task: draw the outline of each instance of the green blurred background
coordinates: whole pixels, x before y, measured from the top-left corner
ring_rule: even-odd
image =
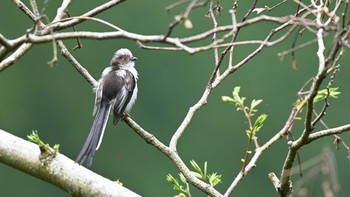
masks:
[[[290,48],[293,39],[289,39],[282,44],[266,49],[236,73],[227,78],[209,97],[208,104],[197,113],[178,144],[178,153],[189,166],[189,160],[193,159],[202,166],[205,160],[209,163],[209,172],[217,172],[222,175],[222,183],[216,188],[223,193],[240,170],[247,139],[245,134],[246,124],[242,114],[232,106],[221,102],[221,94],[230,96],[234,86],[241,86],[241,95],[247,97],[247,104],[254,98],[265,100],[259,107],[259,112],[269,114],[267,123],[258,135],[261,145],[281,129],[288,117],[297,92],[306,81],[317,72],[316,45],[300,50],[297,54],[299,68],[295,70],[290,67],[291,58],[279,59],[277,53]],[[51,145],[60,143],[60,152],[73,160],[77,156],[86,138],[93,120],[92,113],[94,97],[90,84],[59,54],[58,64],[53,67],[48,66],[47,62],[52,58],[52,43],[35,45],[28,53],[8,69],[0,73],[0,128],[25,139],[32,130],[38,130],[41,138]],[[97,79],[108,64],[114,52],[121,47],[129,48],[138,59],[136,63],[139,74],[139,90],[138,99],[131,113],[133,119],[167,145],[172,135],[181,122],[188,110],[201,96],[214,65],[213,51],[207,51],[193,55],[182,52],[153,51],[140,49],[134,41],[123,39],[111,39],[109,40],[82,40],[83,48],[72,53],[85,68]],[[144,196],[173,196],[177,193],[166,180],[166,175],[170,173],[177,177],[178,171],[170,160],[156,149],[148,144],[122,122],[116,128],[109,122],[106,129],[104,140],[94,159],[92,170],[112,180],[118,179],[128,188]],[[131,32],[150,35],[164,34],[173,18],[185,7],[178,8],[167,14],[163,9],[175,1],[142,1],[127,1],[97,16]],[[286,139],[282,139],[265,152],[258,162],[256,167],[242,180],[233,195],[238,196],[256,196],[258,191],[260,196],[276,196],[274,189],[267,177],[268,172],[274,172],[279,175],[288,149]],[[70,196],[56,187],[0,163],[0,196]],[[331,105],[324,120],[332,127],[349,123],[349,63],[350,59],[347,51],[345,57],[340,61],[341,67],[334,84],[342,93],[339,99],[331,99]],[[335,155],[337,174],[342,187],[337,196],[347,196],[350,171],[344,148],[336,152],[332,136],[308,145],[300,151],[301,163],[320,155],[327,146]],[[15,38],[24,34],[33,24],[11,1],[0,1],[0,31],[6,38]],[[181,23],[173,33],[173,37],[182,37],[202,32],[212,27],[211,19],[205,17],[208,7],[192,11],[190,18],[193,24],[193,29],[185,29]],[[263,23],[242,30],[237,40],[263,39],[275,24]],[[69,8],[70,15],[79,15],[101,4],[103,1],[74,1]],[[104,31],[111,31],[109,28],[95,22],[86,22],[77,26],[77,30]],[[233,2],[222,1],[222,15],[218,17],[219,25],[231,24],[228,12]],[[235,47],[234,59],[236,63],[252,51],[256,46]],[[48,18],[52,20],[61,1],[49,1],[47,12]],[[287,4],[268,14],[277,16],[290,14],[294,11],[288,11],[293,4]],[[240,1],[237,16],[239,21],[250,5],[251,1]],[[319,176],[314,187],[316,192],[311,196],[322,196],[320,192],[323,177]],[[299,136],[304,122],[299,120],[293,130],[295,136]],[[315,38],[316,36],[305,32],[299,43]],[[74,40],[68,40],[64,43],[71,49],[77,44]],[[192,186],[193,196],[206,196]],[[343,139],[350,143],[349,134],[342,134]],[[267,1],[269,6],[278,1]],[[39,1],[39,8],[43,7],[43,1]],[[292,180],[296,180],[300,177],[295,175]],[[228,65],[225,59],[223,67]],[[332,40],[325,40],[329,45]],[[264,6],[265,1],[258,6]]]

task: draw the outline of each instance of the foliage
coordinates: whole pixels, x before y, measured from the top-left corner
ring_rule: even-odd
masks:
[[[53,148],[50,147],[49,144],[45,144],[40,138],[38,132],[39,131],[32,131],[32,133],[26,137],[32,142],[38,144],[41,151],[40,159],[42,163],[42,166],[45,166],[55,157],[59,150],[59,144],[55,144]]]
[[[192,167],[193,167],[195,171],[191,171],[193,175],[214,187],[220,183],[221,183],[221,175],[215,172],[216,173],[207,174],[208,165],[207,162],[204,162],[203,170],[194,160],[190,160],[190,163]],[[180,183],[178,179],[174,178],[171,174],[168,174],[166,178],[168,182],[172,184],[174,190],[180,191],[180,193],[175,197],[190,197],[192,196],[190,190],[189,184],[185,177],[182,173],[179,173],[180,181],[181,179],[182,184]]]
[[[244,114],[248,124],[249,129],[246,130],[246,133],[249,139],[248,140],[247,146],[244,159],[240,159],[243,163],[241,172],[242,170],[243,174],[245,171],[245,167],[247,163],[248,155],[251,154],[251,143],[254,139],[257,147],[257,139],[256,134],[263,126],[267,119],[267,114],[261,114],[255,121],[253,125],[252,122],[251,118],[255,115],[254,113],[258,111],[256,108],[263,100],[259,99],[257,100],[253,99],[251,102],[250,107],[248,107],[243,103],[246,99],[246,97],[241,97],[239,94],[240,90],[240,86],[237,86],[232,93],[232,97],[226,96],[222,96],[222,100],[227,103],[231,104],[237,107],[237,111],[242,111]]]
[[[262,114],[255,120],[254,125],[251,125],[251,118],[255,115],[254,113],[258,111],[256,108],[263,100],[261,99],[255,100],[254,98],[251,102],[250,107],[248,107],[243,103],[246,99],[246,97],[241,97],[239,94],[240,90],[240,86],[237,86],[232,93],[232,97],[226,96],[222,96],[222,100],[226,103],[232,104],[236,106],[237,107],[237,111],[241,111],[244,113],[245,117],[247,120],[249,128],[249,129],[245,131],[249,138],[252,135],[253,138],[256,138],[256,132],[257,132],[261,129],[265,122],[267,118],[267,114]]]

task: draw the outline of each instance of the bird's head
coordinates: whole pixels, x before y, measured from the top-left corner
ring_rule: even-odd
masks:
[[[126,66],[130,65],[131,62],[133,67],[134,64],[132,62],[134,62],[137,58],[132,55],[131,51],[125,48],[122,48],[115,52],[113,57],[111,61],[111,66],[123,67]]]

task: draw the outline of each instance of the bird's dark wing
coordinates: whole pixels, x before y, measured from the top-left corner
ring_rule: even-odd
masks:
[[[102,94],[103,99],[107,98],[111,102],[114,115],[114,117],[113,124],[116,125],[122,116],[122,115],[132,96],[135,86],[136,82],[134,77],[131,72],[121,69],[119,70],[114,71],[116,72],[110,72],[111,76],[106,77],[106,80],[102,83],[104,84],[102,92],[103,96]]]
[[[95,102],[93,111],[93,115],[96,115],[96,112],[100,109],[102,100],[102,95],[103,83],[99,83],[97,87],[94,88],[95,94],[96,94],[95,98]]]

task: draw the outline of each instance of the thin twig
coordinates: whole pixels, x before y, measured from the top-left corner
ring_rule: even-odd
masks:
[[[96,87],[97,85],[97,81],[89,74],[88,70],[85,69],[71,54],[66,47],[63,42],[59,40],[60,41],[57,41],[58,46],[60,49],[62,54],[74,67],[93,87]]]
[[[61,5],[57,10],[56,16],[55,17],[52,22],[53,23],[54,23],[60,20],[66,16],[66,14],[69,4],[70,6],[71,0],[63,0]]]
[[[37,17],[39,17],[40,14],[39,11],[36,0],[30,0],[31,8],[32,6],[33,14]]]
[[[74,26],[86,20],[83,19],[73,19],[68,21],[60,23],[55,23],[47,25],[43,30],[38,33],[43,34],[45,35],[50,33],[52,31],[50,30],[56,31],[70,27]],[[81,15],[80,17],[92,17],[108,9],[121,3],[125,1],[126,0],[111,0]]]
[[[181,15],[175,16],[175,20],[171,23],[169,25],[168,31],[166,33],[164,37],[165,38],[169,37],[171,34],[174,28],[181,22],[186,19],[188,19],[188,16],[196,4],[198,0],[192,0],[185,10]]]
[[[7,68],[11,65],[15,63],[14,62],[24,55],[33,45],[34,44],[28,43],[24,43],[26,44],[22,44],[17,50],[4,60],[0,62],[0,72],[1,72]]]
[[[211,186],[210,185],[195,177],[194,175],[185,164],[182,160],[177,153],[175,149],[168,147],[161,142],[156,137],[145,130],[139,125],[129,117],[125,117],[124,120],[133,130],[148,143],[152,145],[163,153],[169,158],[172,160],[179,170],[185,177],[187,181],[196,187],[210,196],[215,197],[222,197],[222,194],[221,194]]]
[[[313,134],[310,134],[307,140],[307,143],[310,143],[318,139],[323,137],[332,135],[336,134],[340,134],[342,133],[350,130],[350,124],[348,124],[334,128],[324,130],[312,133]]]
[[[213,28],[217,28],[218,26],[218,25],[214,12],[214,4],[213,0],[210,1],[209,15],[209,16],[212,20],[213,24]],[[218,67],[219,61],[218,49],[217,47],[213,47],[214,53],[215,67]],[[212,37],[212,45],[217,45],[217,35],[215,32]],[[214,70],[216,70],[216,71],[215,75],[218,76],[220,75],[220,71],[219,68]]]
[[[178,1],[174,3],[171,4],[164,9],[166,10],[164,11],[169,12],[176,7],[187,2],[192,1],[190,0],[182,0]]]

